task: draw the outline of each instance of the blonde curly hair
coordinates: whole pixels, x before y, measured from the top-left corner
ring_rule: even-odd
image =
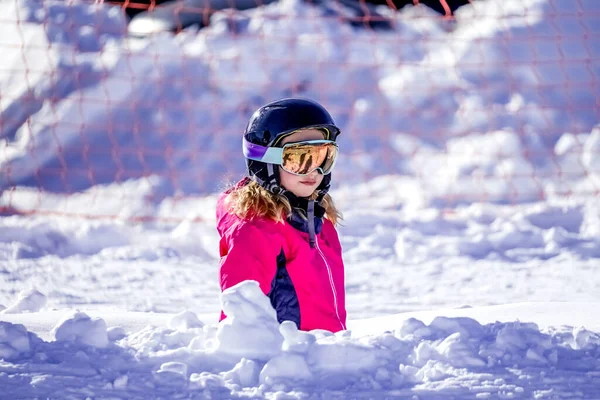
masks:
[[[283,223],[292,213],[292,208],[288,199],[283,195],[276,195],[263,188],[255,181],[249,181],[246,185],[233,188],[226,198],[226,204],[230,212],[243,219],[262,218],[266,218]],[[331,221],[334,225],[338,225],[342,219],[342,215],[336,207],[330,195],[326,194],[321,203],[325,210],[325,218]],[[316,192],[309,198],[316,199],[317,195]],[[304,212],[300,213],[306,218]]]

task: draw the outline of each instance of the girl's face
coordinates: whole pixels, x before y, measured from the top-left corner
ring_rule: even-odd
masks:
[[[306,175],[301,176],[292,174],[279,167],[280,180],[281,186],[299,197],[307,197],[311,195],[321,183],[323,179],[323,175],[316,170]],[[284,138],[281,143],[284,144],[292,142],[297,142],[309,140],[320,140],[324,139],[324,134],[322,131],[315,129],[309,129],[296,132]]]

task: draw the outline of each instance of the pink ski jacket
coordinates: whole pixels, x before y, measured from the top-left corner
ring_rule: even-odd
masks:
[[[323,219],[322,227],[316,236],[316,246],[312,249],[309,244],[309,234],[292,226],[288,221],[282,223],[263,218],[244,220],[228,212],[224,204],[227,192],[222,194],[217,203],[217,229],[220,236],[220,285],[222,291],[245,280],[254,280],[258,282],[263,293],[269,297],[280,322],[287,320],[294,321],[300,330],[309,331],[315,329],[322,329],[334,332],[346,329],[345,289],[344,284],[344,267],[341,247],[336,229],[329,220]],[[222,311],[221,320],[226,317]]]

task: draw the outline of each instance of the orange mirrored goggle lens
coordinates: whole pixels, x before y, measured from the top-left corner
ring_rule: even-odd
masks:
[[[336,143],[332,141],[321,141],[311,141],[294,143],[290,143],[283,146],[282,162],[281,166],[286,171],[298,175],[306,175],[316,170],[320,170],[321,173],[325,175],[329,174],[334,166],[338,155],[338,148]]]

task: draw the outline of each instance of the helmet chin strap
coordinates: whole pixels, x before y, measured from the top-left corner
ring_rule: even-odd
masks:
[[[316,239],[314,221],[314,211],[315,203],[320,204],[324,197],[328,192],[330,187],[330,183],[331,175],[324,176],[323,182],[318,186],[321,187],[318,192],[317,198],[314,200],[309,200],[307,207],[308,226],[309,236],[309,243],[311,248],[314,248],[316,245]]]
[[[307,217],[308,221],[307,222],[308,226],[309,240],[310,247],[313,248],[316,246],[316,238],[314,222],[314,211],[315,201],[313,200],[309,200],[307,207]]]
[[[324,179],[320,186],[322,186],[318,192],[317,198],[313,200],[308,200],[307,207],[307,221],[309,237],[309,243],[311,248],[316,248],[316,237],[314,221],[315,202],[319,205],[330,188],[330,175],[327,175]],[[266,163],[268,179],[268,182],[253,174],[252,177],[256,182],[267,190],[275,195],[285,195],[286,189],[279,185],[276,172],[274,168],[274,164]]]

